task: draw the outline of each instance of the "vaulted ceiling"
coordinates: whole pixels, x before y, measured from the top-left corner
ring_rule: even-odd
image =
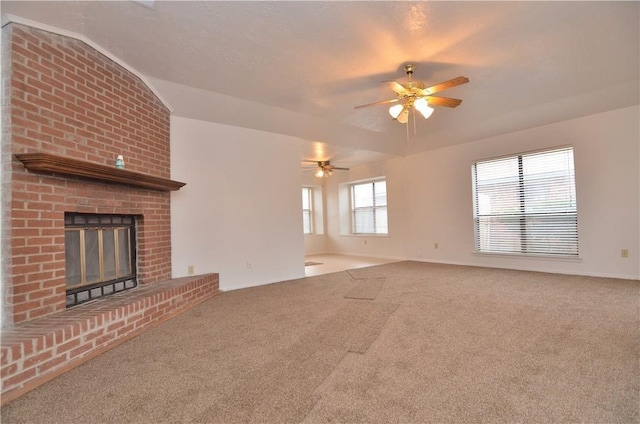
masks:
[[[303,158],[322,160],[336,156],[346,167],[395,155],[404,155],[591,114],[639,103],[640,47],[640,2],[458,2],[454,1],[398,2],[286,1],[282,2],[156,1],[141,2],[121,1],[50,1],[44,2],[2,1],[0,12],[84,36],[144,75],[167,100],[175,115],[289,135],[308,141]],[[471,82],[441,93],[464,101],[457,109],[438,107],[429,120],[416,119],[416,130],[393,121],[384,106],[355,110],[354,106],[395,97],[382,80],[406,81],[402,68],[407,62],[417,65],[413,77],[430,85],[463,75]]]

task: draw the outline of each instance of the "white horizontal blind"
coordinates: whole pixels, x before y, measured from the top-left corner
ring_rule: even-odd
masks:
[[[388,234],[387,207],[387,198],[386,181],[382,180],[378,181],[351,185],[352,200],[353,234]]]
[[[577,211],[573,151],[571,147],[473,163],[475,238],[476,250],[482,252],[578,256]]]
[[[307,187],[302,187],[302,199],[303,221],[303,234],[313,234],[312,208],[312,203],[311,188]]]

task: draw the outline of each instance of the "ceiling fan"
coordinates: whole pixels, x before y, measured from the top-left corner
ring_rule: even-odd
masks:
[[[394,80],[388,81],[383,81],[396,93],[397,97],[393,99],[385,100],[353,107],[357,109],[392,103],[399,103],[389,107],[389,112],[393,119],[403,124],[408,122],[409,114],[411,109],[417,110],[426,119],[430,117],[434,110],[431,106],[442,106],[454,108],[461,104],[462,100],[432,95],[436,93],[469,82],[468,78],[462,76],[428,87],[421,81],[412,81],[412,75],[415,69],[415,65],[407,64],[404,69],[408,77],[408,82],[402,84]]]
[[[338,167],[331,165],[329,160],[323,161],[313,161],[305,160],[302,162],[313,163],[317,163],[317,169],[314,175],[319,178],[325,177],[329,177],[332,173],[332,171],[337,170],[348,170],[350,168]]]

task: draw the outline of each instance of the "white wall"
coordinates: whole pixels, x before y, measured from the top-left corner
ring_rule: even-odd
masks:
[[[172,273],[174,277],[187,276],[189,265],[193,265],[195,274],[218,272],[220,276],[220,289],[228,290],[304,277],[304,246],[302,226],[301,202],[300,141],[296,138],[179,117],[171,117],[171,178],[187,184],[181,189],[171,194]]]
[[[220,272],[222,290],[244,287],[304,277],[304,254],[332,252],[379,257],[624,278],[640,278],[640,109],[635,106],[373,164],[338,173],[324,180],[324,234],[304,237],[302,233],[300,188],[318,182],[301,176],[299,139],[291,137],[177,117],[171,119],[172,178],[188,184],[172,195],[172,263],[174,277],[186,276],[189,265],[194,265],[195,273]],[[574,146],[579,223],[580,261],[541,259],[521,259],[474,254],[471,185],[471,163],[476,160],[563,145]],[[389,195],[389,236],[353,236],[340,233],[340,214],[337,200],[339,183],[386,175]],[[629,249],[629,258],[620,258],[621,248]]]
[[[328,248],[333,252],[483,266],[636,279],[640,278],[640,165],[640,109],[634,106],[440,149],[357,168],[327,183]],[[578,210],[580,261],[529,259],[474,254],[472,209],[471,164],[476,160],[571,144],[574,148]],[[381,176],[387,176],[390,232],[389,237],[369,237],[341,235],[339,229],[338,182]],[[629,258],[621,258],[622,248],[629,250]]]

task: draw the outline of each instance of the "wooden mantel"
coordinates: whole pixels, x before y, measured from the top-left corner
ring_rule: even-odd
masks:
[[[16,157],[24,164],[25,168],[31,172],[40,173],[52,173],[61,174],[97,180],[104,182],[120,183],[147,189],[162,191],[173,191],[178,190],[187,183],[157,177],[128,170],[61,156],[54,155],[47,153],[37,152],[39,153],[30,153],[16,154]]]

